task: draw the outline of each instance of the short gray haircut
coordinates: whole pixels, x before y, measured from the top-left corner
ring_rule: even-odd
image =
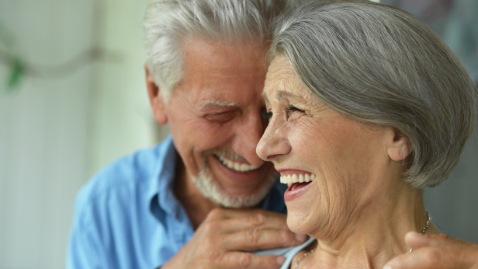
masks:
[[[271,33],[270,26],[276,16],[285,10],[297,5],[302,1],[292,0],[148,0],[143,26],[145,36],[146,64],[156,83],[161,89],[161,94],[168,100],[174,86],[182,79],[183,49],[183,40],[188,37],[200,37],[215,40],[226,40],[230,41],[245,40],[251,40],[265,42],[270,42]]]
[[[339,112],[362,122],[394,127],[409,138],[413,151],[407,160],[405,180],[418,189],[437,185],[446,179],[458,161],[466,141],[472,134],[476,120],[477,93],[471,78],[444,42],[427,26],[406,12],[386,5],[371,3],[343,3],[322,6],[312,3],[304,8],[296,10],[294,14],[277,26],[269,54],[270,59],[278,55],[285,55],[304,84],[329,106]]]

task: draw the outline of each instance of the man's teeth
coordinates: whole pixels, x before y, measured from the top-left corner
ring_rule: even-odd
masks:
[[[224,165],[230,169],[241,172],[246,172],[254,170],[260,167],[260,165],[252,165],[241,163],[234,162],[230,160],[224,158],[220,156],[217,156],[220,162]]]
[[[298,174],[294,174],[292,175],[283,175],[280,177],[280,181],[281,183],[290,185],[294,183],[305,183],[313,181],[315,179],[315,175],[313,174],[304,174],[296,175]]]

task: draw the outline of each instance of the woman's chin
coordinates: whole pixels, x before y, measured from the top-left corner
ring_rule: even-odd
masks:
[[[311,230],[309,226],[308,227],[309,222],[301,220],[302,219],[295,218],[288,214],[287,219],[287,224],[290,230],[295,233],[298,234],[310,234]]]

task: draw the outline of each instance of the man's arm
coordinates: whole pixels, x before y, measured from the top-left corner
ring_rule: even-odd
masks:
[[[206,219],[199,227],[190,241],[167,263],[161,266],[162,269],[198,268],[226,268],[230,269],[241,268],[279,268],[284,261],[283,256],[262,256],[249,253],[252,251],[297,245],[305,241],[306,236],[297,236],[287,228],[285,215],[258,209],[247,210],[225,209],[216,209],[209,213]]]
[[[449,237],[445,235],[424,235],[414,232],[410,232],[405,236],[405,240],[408,246],[414,250],[410,253],[406,253],[396,257],[386,264],[385,269],[459,269],[478,269],[478,245]]]

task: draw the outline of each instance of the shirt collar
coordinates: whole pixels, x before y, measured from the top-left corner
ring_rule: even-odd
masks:
[[[170,134],[157,148],[157,161],[156,168],[150,180],[150,184],[148,192],[148,198],[150,202],[150,208],[153,213],[159,209],[163,210],[169,213],[174,213],[178,204],[173,192],[173,184],[175,176],[175,171],[178,154],[174,146],[172,137]]]

